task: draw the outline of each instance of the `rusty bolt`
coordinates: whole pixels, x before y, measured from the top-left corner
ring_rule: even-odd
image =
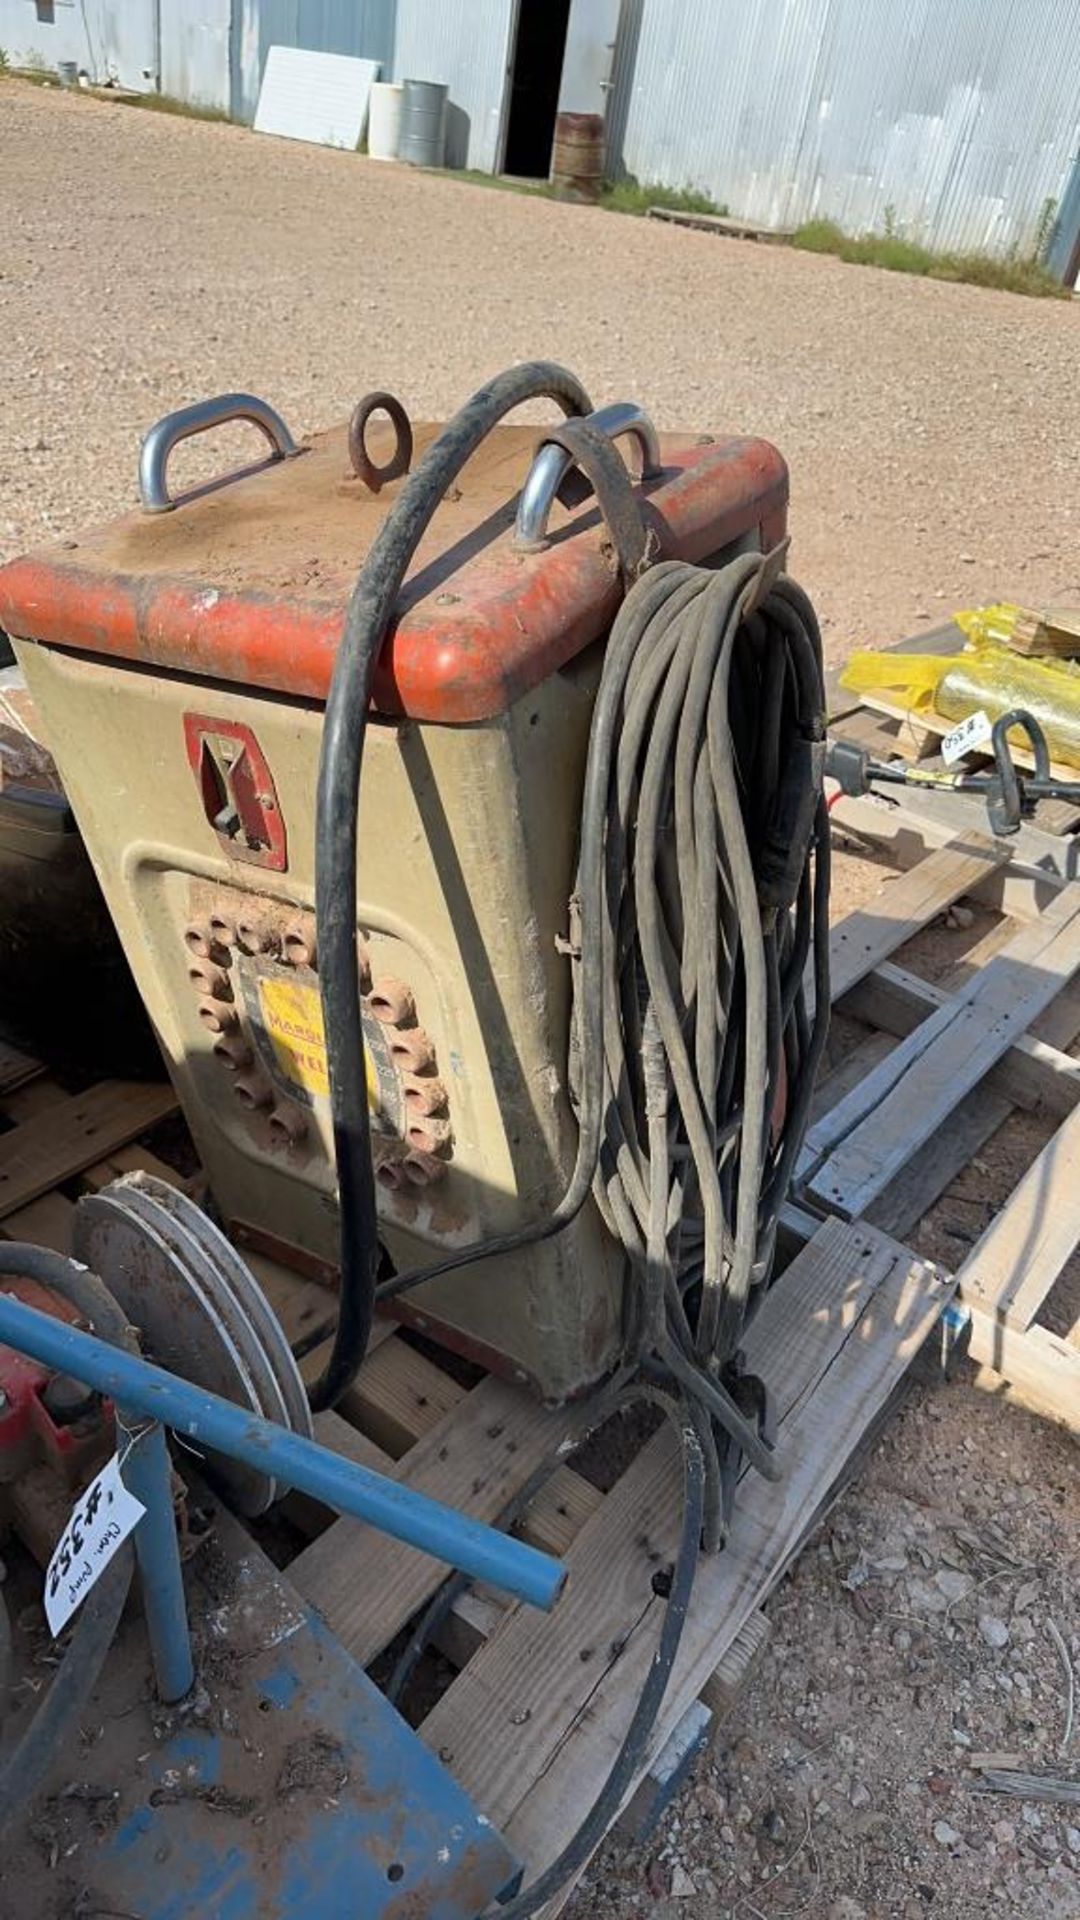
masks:
[[[241,1034],[235,1036],[218,1038],[213,1047],[214,1056],[229,1072],[240,1072],[250,1066],[254,1057],[252,1048]]]
[[[279,1146],[291,1146],[302,1142],[308,1133],[308,1117],[300,1106],[290,1102],[284,1102],[275,1107],[269,1118],[269,1126],[272,1143]]]
[[[384,1189],[391,1192],[400,1190],[405,1183],[405,1178],[400,1162],[385,1161],[376,1170],[376,1180]]]
[[[276,952],[280,945],[280,938],[269,911],[252,908],[239,915],[236,924],[236,942],[242,951],[250,955]]]
[[[239,1026],[238,1016],[233,1007],[221,1001],[217,1001],[208,998],[201,1002],[198,1009],[198,1016],[202,1024],[211,1032],[222,1035],[231,1032]]]
[[[415,1028],[407,1032],[396,1032],[390,1042],[391,1055],[401,1071],[413,1074],[421,1074],[431,1070],[435,1064],[434,1049],[430,1038],[422,1028]]]
[[[407,1130],[407,1139],[412,1148],[425,1155],[447,1154],[450,1146],[451,1129],[448,1120],[428,1116],[410,1118]]]
[[[411,990],[405,982],[385,976],[373,985],[369,999],[369,1006],[375,1017],[384,1023],[399,1026],[410,1024],[414,1021],[416,1012],[415,999]]]
[[[209,960],[195,960],[188,966],[188,978],[197,992],[209,998],[229,1002],[233,997],[232,989],[226,972]]]
[[[213,939],[222,946],[227,948],[236,944],[236,930],[235,921],[229,916],[218,911],[210,915],[209,926]]]
[[[418,1077],[406,1072],[403,1076],[403,1091],[405,1103],[413,1113],[427,1115],[445,1112],[447,1107],[447,1092],[443,1083],[433,1076]]]
[[[444,1176],[446,1170],[444,1162],[424,1153],[414,1152],[409,1154],[401,1164],[407,1180],[416,1186],[425,1186]]]
[[[315,916],[310,913],[303,913],[286,928],[283,941],[283,957],[296,967],[315,968],[317,964],[317,944]]]
[[[212,923],[191,922],[184,931],[184,940],[189,951],[198,958],[209,960],[220,966],[229,964],[229,957],[227,947],[223,945],[216,935]]]
[[[251,1111],[263,1109],[271,1105],[274,1099],[274,1090],[267,1076],[257,1068],[240,1074],[234,1082],[233,1089],[238,1100]]]

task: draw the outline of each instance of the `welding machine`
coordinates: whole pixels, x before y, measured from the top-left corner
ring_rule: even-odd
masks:
[[[658,1354],[753,1460],[767,1462],[767,1421],[756,1385],[739,1379],[738,1336],[754,1291],[768,1280],[777,1217],[804,1122],[827,1011],[820,645],[810,604],[784,573],[788,472],[768,443],[697,432],[659,437],[639,405],[596,409],[571,374],[534,363],[483,387],[446,427],[412,424],[393,395],[369,393],[347,426],[294,440],[276,412],[254,396],[233,394],[168,416],[143,442],[139,511],[0,570],[0,622],[10,635],[199,1150],[217,1215],[234,1243],[341,1286],[339,1337],[315,1403],[331,1404],[360,1360],[375,1296],[440,1342],[559,1401],[581,1394],[622,1362]],[[181,439],[239,419],[264,434],[269,458],[176,498],[168,459]],[[564,418],[545,428],[503,422],[523,401],[553,401]],[[812,1020],[801,993],[808,965],[819,973]]]

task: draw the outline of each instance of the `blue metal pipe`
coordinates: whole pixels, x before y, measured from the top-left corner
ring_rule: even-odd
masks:
[[[549,1556],[408,1487],[353,1462],[74,1327],[0,1292],[0,1341],[110,1397],[118,1405],[158,1421],[201,1446],[234,1457],[341,1512],[349,1514],[457,1568],[474,1579],[485,1581],[545,1610],[551,1608],[565,1581],[566,1568]]]
[[[117,1409],[116,1418],[121,1477],[128,1490],[146,1509],[132,1536],[140,1573],[145,1616],[159,1695],[165,1703],[173,1703],[185,1697],[194,1682],[194,1671],[172,1493],[171,1466],[164,1428],[156,1421],[140,1430],[139,1416]]]

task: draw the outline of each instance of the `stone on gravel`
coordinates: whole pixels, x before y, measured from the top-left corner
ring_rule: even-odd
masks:
[[[983,1613],[978,1620],[979,1631],[986,1644],[994,1650],[1002,1650],[1009,1644],[1010,1634],[1008,1625],[998,1616]]]

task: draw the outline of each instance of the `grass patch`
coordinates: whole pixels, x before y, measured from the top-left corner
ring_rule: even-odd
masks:
[[[224,109],[187,103],[171,96],[154,93],[137,93],[104,87],[78,85],[64,90],[73,96],[106,101],[154,112],[218,122],[229,122],[232,116]],[[58,75],[41,61],[28,65],[16,65],[0,47],[0,79],[10,79],[44,87],[61,88]]]
[[[193,118],[211,122],[231,122],[232,115],[225,109],[186,102],[165,94],[157,93],[125,93],[117,95],[118,103],[138,109],[162,114]]]
[[[642,216],[653,205],[678,211],[725,216],[729,210],[693,189],[673,189],[660,186],[643,186],[631,177],[613,182],[605,182],[597,204],[609,211]],[[449,168],[424,170],[460,182],[533,197],[556,198],[551,181],[532,181],[495,175],[478,170]]]
[[[871,265],[887,270],[947,281],[967,283],[1041,297],[1071,298],[1070,290],[1051,276],[1036,258],[1027,260],[1016,257],[995,258],[988,255],[935,251],[892,232],[854,236],[847,235],[831,220],[817,220],[806,223],[796,231],[792,244],[803,251],[832,254],[849,263]]]
[[[630,177],[613,182],[605,183],[600,204],[612,211],[643,216],[651,206],[658,206],[672,211],[726,217],[730,211],[726,205],[716,203],[703,193],[691,188],[674,189],[659,185],[643,185]]]

